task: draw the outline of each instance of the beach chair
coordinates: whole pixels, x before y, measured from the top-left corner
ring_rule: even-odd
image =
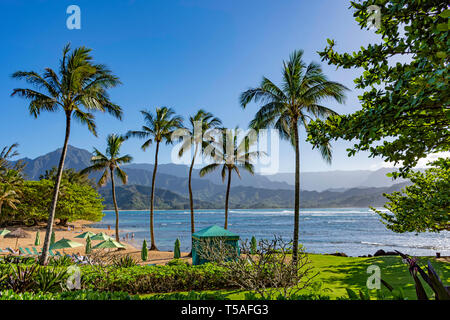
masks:
[[[34,255],[28,247],[24,248],[27,254],[33,256]]]
[[[55,251],[55,256],[58,257],[62,257],[63,256],[59,251]]]
[[[5,249],[12,254],[16,255],[16,254],[20,253],[16,251],[9,247]]]
[[[49,250],[49,255],[52,257],[56,256],[55,255],[52,250]]]
[[[33,250],[34,255],[40,255],[40,254],[36,248],[34,247],[32,247],[32,252]]]
[[[19,247],[19,250],[20,254],[24,255],[28,255],[22,247]]]

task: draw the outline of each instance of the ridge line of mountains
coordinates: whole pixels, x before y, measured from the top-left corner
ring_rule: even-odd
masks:
[[[392,170],[384,168],[375,171],[365,170],[349,171],[301,172],[301,187],[300,196],[302,208],[338,207],[355,207],[382,206],[386,200],[382,194],[398,191],[406,185],[409,181],[401,180],[393,181],[385,175]],[[292,208],[294,204],[294,188],[293,183],[294,175],[289,173],[280,173],[273,175],[252,175],[247,172],[241,172],[242,179],[232,179],[229,203],[229,207],[237,209],[266,208]],[[160,164],[157,171],[155,197],[155,209],[189,209],[188,186],[188,167],[184,165],[168,164]],[[128,185],[116,185],[116,195],[119,208],[123,210],[135,210],[148,209],[153,165],[140,163],[135,163],[122,166],[128,175]],[[223,208],[225,197],[225,187],[219,173],[213,173],[202,178],[198,174],[199,170],[194,168],[192,183],[195,207],[207,209]],[[24,170],[25,178],[29,180],[38,180],[40,175],[58,164],[61,148],[33,159],[27,158],[20,159],[27,165]],[[69,145],[64,169],[72,168],[79,171],[90,165],[92,155],[89,151],[74,147]],[[105,200],[105,209],[113,209],[110,184],[98,190]],[[97,180],[101,172],[90,174],[90,178]]]

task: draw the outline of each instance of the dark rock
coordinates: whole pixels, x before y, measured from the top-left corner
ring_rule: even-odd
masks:
[[[339,256],[344,257],[348,257],[345,253],[338,252],[336,253],[332,253],[328,255]]]
[[[394,256],[398,255],[398,253],[391,251],[389,251],[385,253],[385,255],[390,256]]]
[[[372,257],[371,253],[370,255],[369,253],[368,257]]]
[[[374,255],[375,257],[378,256],[382,256],[386,255],[386,252],[384,250],[380,249],[379,251],[378,249]]]

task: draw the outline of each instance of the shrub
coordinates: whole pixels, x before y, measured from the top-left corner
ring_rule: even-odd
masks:
[[[67,291],[60,293],[52,293],[32,292],[16,293],[11,290],[0,291],[0,300],[140,300],[139,296],[132,296],[127,293],[123,292],[101,292],[80,290],[76,291]]]
[[[82,267],[82,277],[81,281],[84,289],[104,291],[125,291],[131,293],[161,293],[178,291],[209,290],[231,288],[236,288],[230,282],[223,268],[212,264],[207,264],[199,266],[189,266],[185,264],[167,266],[139,266],[127,268],[101,267]]]
[[[114,266],[120,268],[127,268],[137,266],[137,263],[131,256],[127,255],[126,256],[116,259],[113,263]]]

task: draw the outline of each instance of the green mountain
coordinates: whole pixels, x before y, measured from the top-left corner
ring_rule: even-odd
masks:
[[[300,196],[302,208],[351,207],[364,207],[371,206],[380,207],[385,203],[386,199],[381,194],[397,191],[404,187],[407,183],[401,183],[390,187],[374,188],[356,188],[343,191],[325,191],[321,192],[311,191],[301,191]],[[277,190],[257,188],[242,186],[237,186],[230,189],[230,208],[239,209],[264,208],[292,208],[294,205],[294,195],[292,191],[288,190]],[[149,198],[151,187],[132,185],[117,187],[116,192],[118,205],[121,210],[143,210],[149,208]],[[155,189],[155,209],[189,209],[189,202],[188,198],[174,192],[163,189]],[[225,195],[225,189],[218,192],[198,192],[194,194],[195,198],[195,208],[211,209],[214,208],[219,209],[224,207]],[[107,188],[102,188],[100,192],[105,199],[105,204],[107,209],[113,209],[111,190]]]

